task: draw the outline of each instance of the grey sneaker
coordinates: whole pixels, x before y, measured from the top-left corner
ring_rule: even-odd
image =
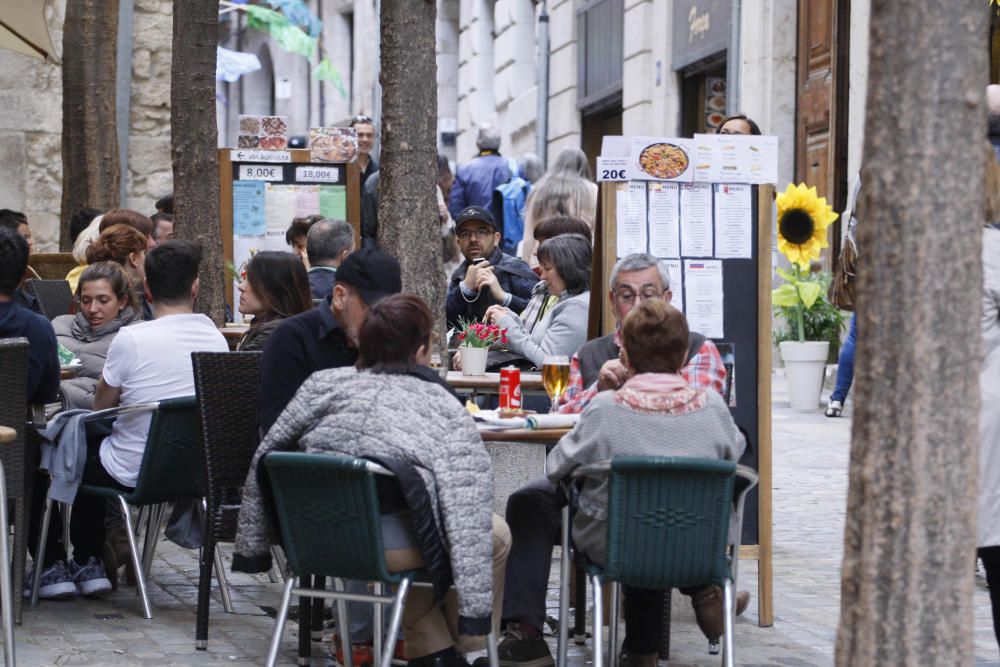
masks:
[[[81,566],[72,559],[68,560],[68,567],[80,595],[91,595],[112,590],[112,586],[110,581],[107,577],[101,560],[93,556],[88,559],[86,564]]]
[[[39,599],[64,599],[76,597],[78,593],[77,588],[65,562],[60,560],[42,572],[39,591]],[[23,585],[23,598],[30,598],[34,579],[34,564],[25,574]]]

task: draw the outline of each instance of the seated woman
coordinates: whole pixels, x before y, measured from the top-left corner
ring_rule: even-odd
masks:
[[[592,246],[587,237],[579,234],[564,234],[547,240],[538,248],[538,257],[549,292],[556,297],[556,302],[529,331],[522,320],[507,308],[497,305],[490,306],[484,315],[489,321],[507,329],[508,349],[531,361],[536,367],[541,368],[545,357],[549,355],[571,356],[586,340],[590,294]]]
[[[443,531],[457,593],[451,591],[441,604],[427,588],[413,588],[406,601],[402,620],[410,666],[459,667],[467,665],[458,652],[474,648],[465,636],[486,634],[499,618],[510,533],[504,521],[493,513],[492,466],[470,415],[446,390],[417,370],[429,362],[434,318],[422,300],[412,295],[393,295],[374,304],[361,330],[358,367],[316,371],[307,379],[270,430],[256,452],[244,488],[233,566],[234,571],[263,572],[271,566],[268,535],[273,533],[257,479],[259,460],[270,451],[291,450],[358,457],[371,456],[416,470],[422,483],[416,491],[429,494],[436,525]],[[402,571],[424,566],[417,545],[425,536],[416,536],[408,511],[383,514],[383,533],[389,570]]]
[[[82,363],[75,377],[62,381],[60,386],[68,408],[93,409],[94,392],[100,379],[109,347],[114,337],[121,328],[139,320],[129,279],[121,265],[114,262],[97,262],[86,267],[79,279],[76,295],[78,309],[75,315],[69,314],[57,317],[51,322],[59,343],[72,352]]]
[[[589,226],[583,219],[566,216],[554,216],[541,221],[534,229],[533,233],[536,244],[536,248],[547,240],[565,234],[580,234],[592,242],[592,234]],[[527,332],[531,332],[536,324],[544,317],[552,306],[556,303],[557,299],[549,290],[547,281],[543,279],[538,282],[532,290],[528,304],[519,316]],[[539,265],[535,270],[541,277],[541,269]]]
[[[686,359],[689,331],[684,315],[661,299],[646,301],[627,315],[622,328],[623,345],[622,358],[630,377],[620,389],[601,392],[586,408],[577,427],[563,438],[549,454],[546,467],[548,479],[556,483],[579,467],[621,456],[673,456],[738,461],[746,444],[722,398],[716,392],[690,388],[679,373]],[[626,637],[623,645],[634,665],[655,667],[662,622],[662,591],[652,591],[625,586]],[[580,494],[579,505],[572,526],[574,543],[589,559],[600,565],[606,564],[606,542],[607,480],[586,480]],[[722,634],[721,592],[716,586],[684,588],[682,592],[691,596],[699,625],[711,641]]]
[[[140,318],[144,320],[153,320],[152,308],[146,297],[143,282],[145,278],[144,264],[147,247],[147,238],[133,227],[123,224],[117,224],[106,228],[101,232],[99,238],[86,249],[86,257],[89,264],[108,261],[116,262],[123,267],[128,278]]]
[[[261,351],[267,339],[274,330],[284,319],[306,311],[313,307],[308,277],[305,267],[298,256],[289,252],[273,251],[262,251],[253,256],[246,266],[246,277],[239,287],[239,312],[246,316],[252,316],[250,328],[237,345],[237,351]]]

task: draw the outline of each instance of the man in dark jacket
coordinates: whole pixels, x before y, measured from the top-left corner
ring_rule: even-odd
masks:
[[[489,306],[497,304],[507,307],[516,313],[524,311],[538,278],[523,260],[504,254],[499,247],[501,236],[489,211],[477,206],[470,206],[460,212],[456,219],[456,234],[460,248],[465,258],[452,275],[447,296],[447,320],[452,325],[457,325],[459,318],[467,320],[481,319]]]
[[[458,169],[449,197],[448,210],[456,221],[463,210],[471,205],[488,209],[491,205],[494,189],[511,179],[511,172],[508,160],[500,155],[499,150],[501,139],[498,129],[489,124],[482,124],[479,129],[477,138],[478,156]]]

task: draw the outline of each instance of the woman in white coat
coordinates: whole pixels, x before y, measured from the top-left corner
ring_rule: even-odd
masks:
[[[993,222],[983,229],[983,309],[981,323],[984,358],[981,374],[980,456],[979,460],[980,474],[978,520],[978,554],[984,565],[991,598],[995,634],[1000,644],[1000,164],[991,160],[988,169],[987,185],[988,189],[987,220]]]

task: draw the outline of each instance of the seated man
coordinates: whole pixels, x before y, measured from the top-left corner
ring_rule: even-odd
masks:
[[[7,209],[0,209],[0,226],[16,233],[23,237],[27,242],[29,256],[35,253],[32,234],[26,217],[23,213]],[[12,296],[13,302],[37,313],[41,314],[41,308],[37,299],[33,294],[23,287],[25,280],[33,278],[38,278],[38,274],[29,265],[25,269]]]
[[[29,246],[25,238],[15,231],[0,225],[0,338],[25,337],[29,342],[29,356],[27,386],[27,403],[47,403],[56,401],[60,378],[60,368],[57,353],[57,340],[51,323],[44,317],[17,303],[16,296],[22,278],[28,266]]]
[[[746,444],[722,398],[715,392],[690,387],[679,372],[688,354],[688,328],[684,315],[661,299],[648,300],[625,317],[622,329],[623,344],[622,359],[627,379],[619,390],[602,392],[588,406],[576,428],[560,440],[546,461],[547,480],[555,484],[579,467],[621,456],[670,456],[737,461]],[[655,667],[663,620],[662,592],[624,586],[624,612],[626,632],[623,648],[634,667]],[[593,563],[606,566],[608,487],[605,479],[584,481],[572,527],[574,544]],[[698,622],[711,642],[722,634],[722,608],[719,588],[707,585],[682,588],[681,592],[691,596]]]
[[[306,247],[309,264],[308,276],[313,299],[327,299],[331,294],[336,278],[336,270],[355,249],[354,229],[345,220],[325,219],[317,222],[311,226],[307,235]]]
[[[501,236],[489,211],[476,205],[464,209],[456,220],[456,235],[464,260],[453,273],[447,293],[446,312],[449,326],[457,325],[460,318],[467,320],[481,320],[490,305],[499,305],[505,307],[516,313],[522,312],[526,307],[538,278],[524,260],[504,254],[499,247]]]
[[[204,315],[192,312],[199,287],[198,271],[202,255],[198,245],[186,240],[172,240],[157,244],[145,258],[145,286],[153,307],[155,319],[121,329],[110,345],[103,371],[95,392],[94,409],[99,410],[191,395],[195,393],[191,356],[196,351],[227,352],[229,346],[212,321]],[[64,563],[65,551],[59,543],[59,530],[50,530],[40,596],[49,597],[96,593],[112,589],[100,557],[105,539],[105,498],[87,495],[75,498],[71,515],[71,537],[74,547],[73,558]],[[123,416],[113,422],[112,433],[102,440],[88,440],[86,462],[82,478],[83,483],[126,490],[134,489],[143,457],[151,418],[149,412]],[[53,519],[53,526],[60,525],[58,519]]]
[[[669,273],[664,262],[646,253],[635,253],[622,258],[615,265],[611,273],[608,298],[616,319],[616,332],[585,343],[572,358],[569,385],[558,401],[558,411],[564,413],[579,413],[599,391],[620,388],[626,378],[625,368],[619,359],[621,326],[626,315],[643,303],[652,299],[671,300],[671,294]],[[688,359],[681,372],[688,384],[695,388],[709,388],[723,396],[726,379],[725,366],[714,343],[702,334],[691,331],[689,335]]]

